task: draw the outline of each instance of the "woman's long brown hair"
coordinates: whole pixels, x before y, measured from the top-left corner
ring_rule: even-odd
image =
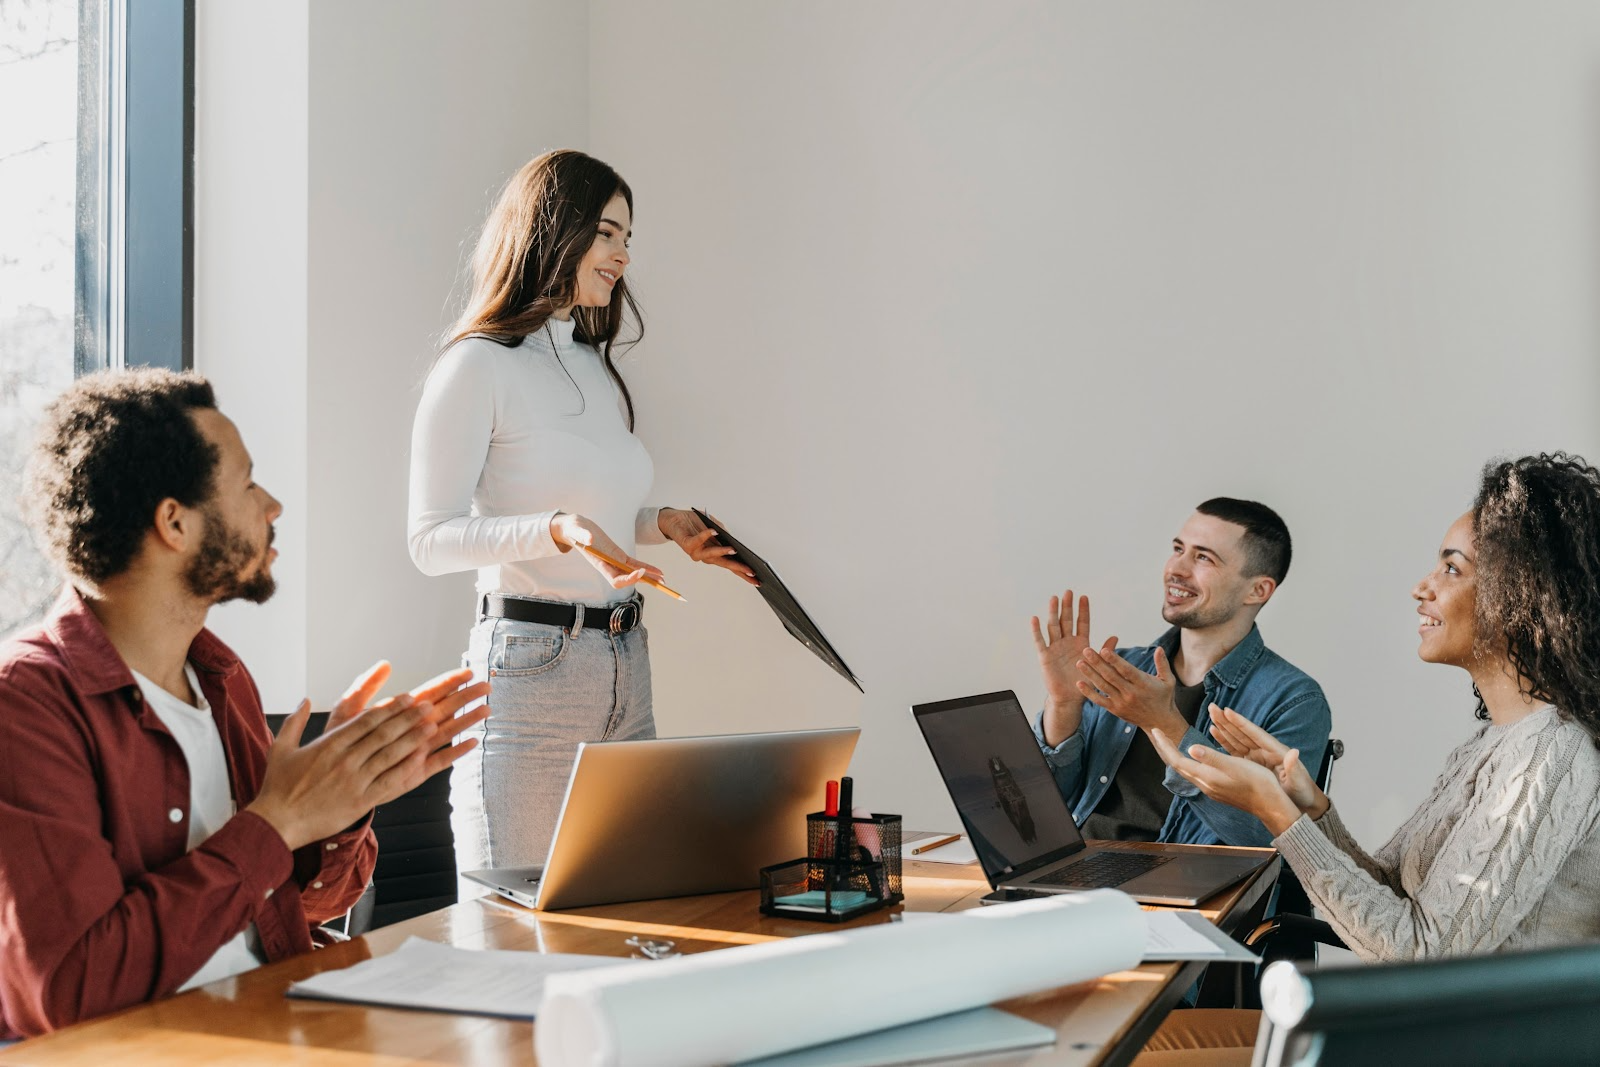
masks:
[[[576,150],[560,149],[541,155],[523,166],[508,182],[486,222],[472,259],[473,286],[464,312],[456,322],[444,348],[475,335],[512,348],[545,325],[556,310],[573,305],[577,295],[577,270],[595,239],[605,205],[619,193],[633,211],[631,188],[609,165]],[[619,278],[606,307],[573,307],[576,340],[595,346],[623,396],[630,431],[634,425],[634,408],[630,392],[612,357],[626,315],[632,315],[635,332],[623,345],[630,346],[643,337],[643,321],[625,278]]]

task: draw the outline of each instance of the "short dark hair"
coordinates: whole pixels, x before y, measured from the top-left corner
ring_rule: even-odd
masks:
[[[1489,462],[1484,469],[1472,512],[1477,556],[1476,628],[1480,648],[1503,645],[1510,663],[1529,686],[1528,696],[1549,702],[1600,740],[1600,471],[1577,456],[1557,452]],[[1488,717],[1480,701],[1480,717]]]
[[[138,553],[161,500],[171,498],[188,507],[198,507],[211,498],[220,451],[204,437],[190,412],[217,407],[211,385],[196,373],[142,368],[98,373],[81,378],[47,407],[28,465],[24,508],[45,552],[66,574],[94,585],[124,572]]]
[[[1288,528],[1280,516],[1271,508],[1258,502],[1218,496],[1201,503],[1195,511],[1242,527],[1245,532],[1241,542],[1245,556],[1243,564],[1245,577],[1269,576],[1280,586],[1288,573],[1292,556],[1292,542]]]

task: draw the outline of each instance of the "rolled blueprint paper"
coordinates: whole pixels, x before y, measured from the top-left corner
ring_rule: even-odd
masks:
[[[1146,936],[1145,914],[1130,897],[1112,889],[968,910],[939,921],[888,924],[718,950],[645,965],[626,965],[548,976],[535,1027],[535,1050],[543,1067],[691,1067],[748,1060],[925,1019],[1092,978],[1140,964]]]

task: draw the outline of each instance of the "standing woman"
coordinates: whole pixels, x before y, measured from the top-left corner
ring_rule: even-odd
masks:
[[[613,360],[625,317],[633,319],[631,345],[643,335],[638,309],[626,283],[634,197],[625,181],[608,165],[574,150],[557,150],[531,160],[510,180],[488,218],[474,254],[472,293],[424,387],[412,435],[408,535],[411,558],[429,576],[476,568],[480,616],[469,637],[466,663],[490,681],[493,717],[480,730],[480,746],[453,771],[451,794],[458,869],[543,864],[578,743],[655,736],[643,601],[632,585],[662,572],[632,556],[636,545],[675,541],[696,561],[720,565],[755,580],[691,511],[645,506],[654,476],[650,456],[635,435],[632,397]],[[586,547],[623,563],[612,567]]]

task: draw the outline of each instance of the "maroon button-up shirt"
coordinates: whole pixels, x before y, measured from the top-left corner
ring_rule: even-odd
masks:
[[[179,745],[144,701],[135,680],[80,595],[69,587],[44,623],[0,645],[0,1038],[33,1035],[174,992],[224,944],[253,922],[270,961],[312,949],[311,926],[344,912],[361,896],[375,862],[376,841],[366,825],[292,852],[268,822],[244,810],[260,789],[271,739],[253,680],[237,656],[206,630],[198,635],[188,652],[220,734],[238,813],[193,851],[187,850],[191,779]]]

